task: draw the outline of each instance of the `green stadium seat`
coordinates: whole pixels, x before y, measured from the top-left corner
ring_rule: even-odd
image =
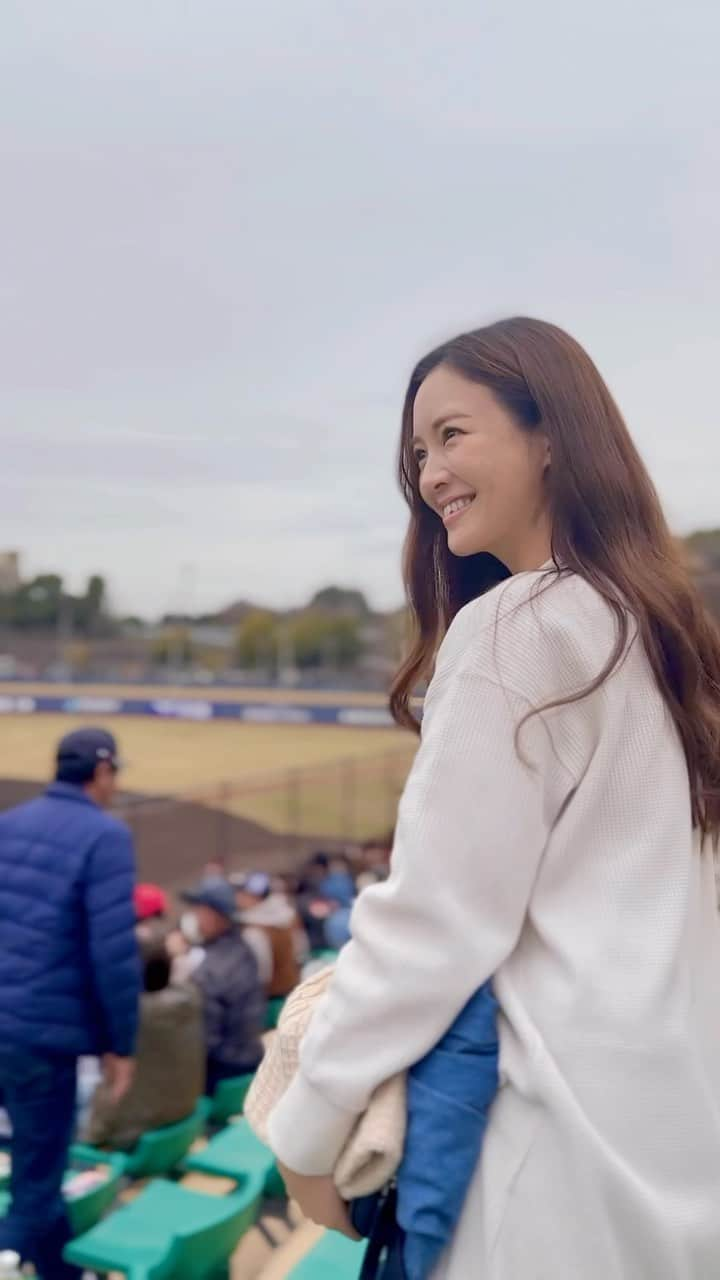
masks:
[[[106,1166],[108,1176],[102,1183],[86,1192],[67,1201],[68,1214],[74,1236],[80,1235],[91,1229],[101,1218],[115,1201],[126,1167],[126,1161],[121,1154],[111,1153],[96,1160],[94,1153],[92,1160],[88,1162],[91,1166],[98,1164]],[[81,1147],[72,1147],[70,1153],[71,1160],[77,1163],[85,1163]],[[68,1177],[73,1176],[70,1171]]]
[[[163,1179],[152,1182],[133,1200],[110,1215],[90,1231],[69,1244],[65,1251],[66,1260],[78,1266],[103,1273],[120,1272],[132,1280],[228,1280],[230,1258],[240,1240],[256,1220],[262,1196],[262,1179],[250,1176],[234,1192],[224,1196],[204,1195]]]
[[[243,1113],[244,1102],[254,1077],[253,1074],[246,1074],[220,1081],[216,1087],[214,1094],[209,1098],[203,1099],[208,1122],[215,1125],[222,1125],[235,1116],[239,1116]]]
[[[337,961],[338,951],[334,949],[324,948],[312,950],[310,958],[313,963],[322,961],[329,965],[333,964]]]
[[[87,1163],[89,1167],[104,1165],[107,1169],[107,1176],[103,1182],[81,1195],[67,1200],[67,1209],[72,1231],[74,1236],[82,1234],[93,1227],[114,1202],[124,1173],[125,1162],[123,1157],[115,1154],[104,1155],[91,1149],[78,1147],[71,1149],[70,1157],[74,1164]],[[0,1217],[4,1217],[9,1207],[11,1197],[9,1190],[2,1190],[0,1194]],[[65,1181],[72,1177],[78,1170],[73,1168],[66,1173]]]
[[[266,1012],[265,1027],[266,1030],[274,1030],[277,1026],[280,1015],[286,1001],[286,997],[276,997],[268,1000]]]
[[[126,1176],[136,1179],[152,1177],[170,1173],[182,1160],[194,1142],[204,1130],[207,1116],[205,1100],[200,1098],[194,1112],[189,1117],[177,1123],[144,1133],[133,1150],[128,1153],[114,1153]],[[73,1149],[73,1153],[89,1162],[101,1162],[107,1159],[108,1153],[84,1144],[78,1144]]]
[[[262,1180],[265,1195],[271,1198],[285,1198],[286,1191],[273,1154],[254,1134],[245,1119],[231,1124],[216,1136],[202,1149],[192,1153],[184,1160],[184,1168],[191,1172],[199,1172],[232,1179],[239,1182],[247,1176],[259,1176]]]
[[[317,1243],[293,1268],[288,1276],[288,1280],[357,1280],[361,1270],[366,1246],[365,1242],[355,1242],[342,1235],[332,1232],[326,1232]]]

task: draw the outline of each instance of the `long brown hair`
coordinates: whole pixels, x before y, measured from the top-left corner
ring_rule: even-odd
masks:
[[[556,564],[587,579],[605,599],[617,618],[617,641],[608,662],[591,685],[563,700],[570,703],[591,693],[614,671],[627,647],[631,614],[635,618],[658,685],[680,734],[688,766],[694,824],[717,841],[720,830],[720,632],[704,607],[680,548],[670,532],[654,487],[611,394],[589,356],[573,338],[550,323],[514,317],[452,339],[423,358],[412,373],[404,404],[399,462],[400,485],[411,512],[404,552],[404,576],[414,633],[409,652],[393,683],[389,705],[398,724],[418,728],[410,707],[412,694],[431,674],[438,645],[459,608],[510,576],[505,566],[485,553],[458,559],[449,552],[443,523],[420,498],[418,465],[412,447],[414,401],[422,382],[438,365],[445,364],[467,378],[488,387],[525,430],[541,429],[549,439],[552,463],[548,473],[548,496],[553,523],[552,548]]]

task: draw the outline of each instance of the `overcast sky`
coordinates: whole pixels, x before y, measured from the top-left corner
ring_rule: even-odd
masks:
[[[211,607],[241,596],[290,605],[330,581],[361,586],[379,607],[400,602],[399,550],[406,517],[393,480],[399,408],[409,367],[431,342],[509,312],[533,313],[565,325],[589,348],[621,403],[678,530],[720,524],[720,432],[717,383],[720,361],[720,92],[717,73],[720,15],[715,0],[609,0],[591,7],[569,0],[376,0],[121,0],[3,0],[0,44],[2,465],[4,545],[22,548],[27,570],[64,569],[75,587],[93,569],[107,572],[117,606],[147,613]]]

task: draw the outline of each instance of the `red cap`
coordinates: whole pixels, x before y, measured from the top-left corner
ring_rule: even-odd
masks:
[[[168,903],[166,894],[159,886],[149,883],[140,883],[135,886],[134,893],[134,902],[137,920],[144,920],[159,914],[164,914],[167,910]]]

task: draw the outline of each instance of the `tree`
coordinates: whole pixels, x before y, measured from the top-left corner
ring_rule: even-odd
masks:
[[[366,598],[361,591],[354,589],[347,589],[336,586],[329,586],[316,593],[310,604],[309,609],[338,614],[346,614],[363,619],[368,616],[370,611]]]
[[[21,586],[9,599],[10,615],[8,621],[21,628],[35,627],[48,629],[57,626],[63,604],[63,582],[60,576],[53,574],[39,575]]]
[[[99,575],[92,575],[88,581],[84,598],[86,603],[90,619],[100,619],[105,612],[106,592],[106,586],[105,579]]]
[[[253,609],[246,617],[237,629],[237,636],[235,648],[235,658],[239,666],[246,668],[258,668],[274,672],[277,668],[279,649],[278,620],[270,610]]]
[[[92,575],[88,581],[84,595],[74,600],[74,621],[76,628],[84,634],[89,635],[96,634],[105,618],[106,588],[105,579],[99,575]]]
[[[289,625],[289,639],[296,665],[300,668],[326,667],[343,669],[354,666],[363,651],[360,622],[355,618],[347,616],[335,616],[315,609],[305,611],[295,617]]]
[[[155,663],[173,668],[187,665],[194,659],[194,649],[188,629],[183,627],[167,628],[151,644],[151,657]]]

